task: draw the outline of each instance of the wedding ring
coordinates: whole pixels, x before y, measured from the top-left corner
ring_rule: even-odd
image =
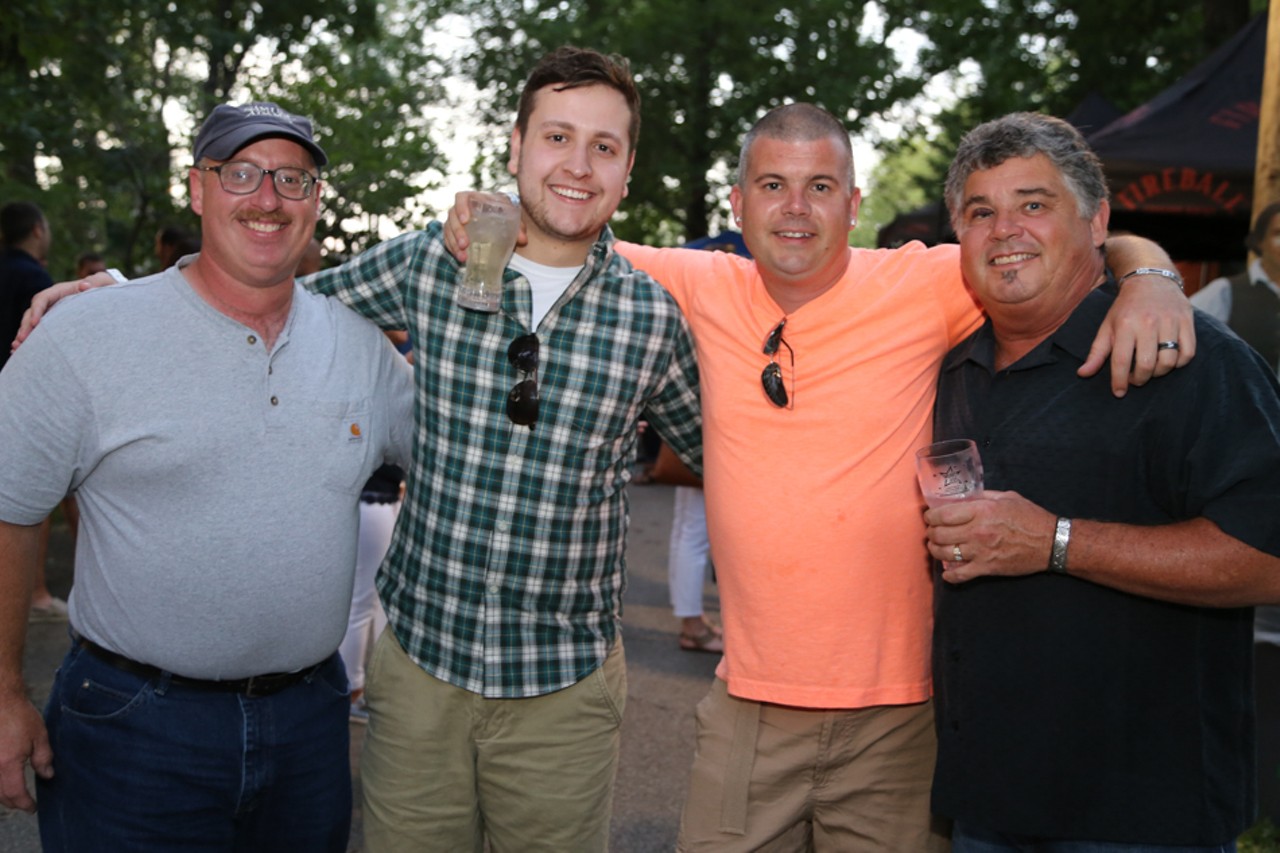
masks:
[[[1168,341],[1160,341],[1157,345],[1157,350],[1179,350],[1179,343],[1175,340],[1170,340]]]
[[[963,554],[959,545],[953,545],[953,557],[955,562],[964,562],[965,560]]]

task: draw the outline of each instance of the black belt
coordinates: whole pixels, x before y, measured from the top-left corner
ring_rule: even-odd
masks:
[[[154,666],[133,660],[103,647],[81,636],[77,642],[81,647],[100,660],[115,668],[139,677],[149,679],[167,677],[170,683],[198,689],[241,694],[251,698],[270,696],[311,677],[328,660],[296,672],[267,674],[238,679],[224,680],[200,680],[174,674]]]

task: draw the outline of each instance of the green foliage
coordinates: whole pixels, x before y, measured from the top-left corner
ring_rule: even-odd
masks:
[[[380,232],[399,233],[419,226],[432,216],[417,198],[425,190],[436,186],[440,178],[427,179],[427,169],[443,174],[444,157],[430,137],[431,125],[424,115],[429,106],[444,99],[438,80],[445,71],[421,43],[427,24],[418,5],[380,9],[381,30],[375,38],[354,40],[349,33],[320,30],[303,42],[280,48],[289,61],[276,63],[262,80],[245,81],[258,97],[282,100],[312,119],[331,159],[323,174],[325,186],[318,233],[330,251],[340,256],[357,254],[380,240]]]
[[[474,44],[461,59],[462,70],[486,93],[480,116],[497,129],[476,170],[477,177],[493,179],[502,158],[519,88],[530,67],[546,52],[568,42],[628,56],[643,96],[643,126],[630,192],[614,225],[620,235],[666,243],[719,230],[727,213],[726,199],[742,134],[768,108],[796,99],[816,102],[831,110],[856,131],[870,115],[920,91],[921,80],[900,73],[892,49],[864,30],[864,7],[841,0],[815,0],[805,3],[654,0],[593,0],[572,4],[550,0],[454,0],[442,10],[464,14],[477,26]]]
[[[1042,110],[1062,116],[1093,90],[1100,92],[1124,109],[1131,108],[1160,90],[1172,78],[1185,71],[1207,51],[1200,35],[1204,27],[1203,0],[1137,0],[1125,4],[1107,0],[1044,0],[1032,4],[1014,0],[936,0],[921,12],[921,4],[907,0],[883,0],[889,27],[910,29],[926,37],[929,43],[919,56],[922,67],[929,75],[954,71],[967,61],[976,64],[983,83],[965,98],[981,121],[1018,109]]]
[[[876,3],[812,0],[808,3],[650,0],[444,0],[190,0],[10,0],[0,25],[0,199],[30,198],[44,207],[55,230],[54,277],[68,276],[76,253],[94,248],[131,273],[148,271],[153,233],[163,224],[196,225],[186,206],[185,169],[197,121],[217,102],[267,96],[313,117],[334,162],[327,171],[321,232],[339,253],[357,252],[384,234],[414,227],[432,214],[418,198],[446,174],[440,147],[452,131],[427,117],[454,92],[441,82],[458,73],[476,82],[481,94],[464,121],[489,129],[471,176],[481,186],[509,181],[502,168],[517,91],[530,67],[543,53],[565,42],[585,45],[629,56],[644,98],[642,139],[629,193],[615,224],[620,235],[668,244],[723,228],[740,137],[770,107],[792,100],[813,100],[841,117],[853,133],[866,135],[870,117],[883,116],[906,125],[906,140],[882,146],[887,156],[870,187],[855,240],[873,240],[876,225],[921,199],[914,187],[936,187],[960,131],[1015,108],[1065,113],[1093,90],[1128,109],[1164,87],[1242,25],[1267,0],[1036,0],[880,0]],[[455,63],[435,58],[428,39],[462,21],[475,29]],[[886,34],[914,28],[925,38],[919,68],[903,70]],[[902,109],[933,78],[950,81],[925,121]]]
[[[1238,840],[1238,853],[1280,853],[1280,830],[1269,820],[1263,819]]]
[[[914,139],[901,146],[897,146],[882,158],[872,171],[868,183],[870,188],[864,195],[858,216],[858,225],[851,237],[851,245],[870,249],[876,245],[877,232],[899,213],[916,208],[937,197],[935,149],[923,140]]]
[[[172,214],[167,191],[167,139],[163,125],[148,117],[157,103],[137,100],[130,80],[144,78],[151,87],[157,79],[141,37],[125,39],[113,37],[119,30],[107,8],[74,0],[0,18],[0,42],[15,49],[0,53],[0,92],[7,116],[22,117],[0,129],[0,152],[6,167],[0,178],[0,197],[33,199],[44,208],[54,228],[56,246],[103,247],[112,236],[131,243],[136,237],[137,222]],[[54,271],[69,271],[71,257]]]
[[[934,0],[926,5],[914,0],[880,0],[888,31],[911,30],[926,39],[918,60],[925,75],[949,81],[959,100],[934,117],[907,122],[906,138],[933,146],[933,179],[940,184],[951,152],[965,130],[985,121],[1016,110],[1034,110],[1065,117],[1091,93],[1101,94],[1124,112],[1136,107],[1167,87],[1244,26],[1251,16],[1265,9],[1267,0],[1090,0]]]
[[[413,217],[406,197],[421,188],[411,176],[435,162],[435,149],[422,143],[423,126],[415,111],[433,92],[420,23],[382,27],[398,14],[399,1],[377,5],[371,0],[194,0],[177,5],[168,0],[19,0],[0,17],[0,107],[7,119],[0,126],[0,202],[23,197],[43,206],[55,231],[51,271],[57,279],[71,276],[75,256],[88,248],[102,252],[109,263],[134,274],[151,270],[152,235],[164,224],[197,225],[185,204],[190,142],[201,118],[218,102],[247,100],[253,91],[268,94],[300,112],[313,107],[324,142],[335,156],[334,182],[350,193],[326,218],[325,227],[345,249],[366,244],[382,219],[364,216],[369,209],[401,226]],[[304,88],[312,53],[329,66]],[[360,140],[359,157],[344,162],[347,143]],[[367,232],[349,236],[338,229],[338,220]],[[388,126],[411,118],[413,131]],[[340,42],[348,57],[334,62]]]

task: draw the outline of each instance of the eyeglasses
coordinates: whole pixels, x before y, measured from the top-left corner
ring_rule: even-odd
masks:
[[[214,166],[194,166],[200,171],[217,173],[222,190],[232,194],[247,195],[256,192],[262,184],[264,176],[271,175],[275,191],[282,198],[292,200],[304,200],[310,196],[318,178],[300,167],[284,167],[276,169],[265,169],[249,162],[236,161]]]
[[[772,404],[780,408],[792,408],[782,375],[782,369],[774,357],[780,346],[785,346],[790,356],[791,368],[794,383],[794,352],[783,336],[786,318],[783,318],[767,335],[761,351],[771,359],[760,375],[765,395]]]
[[[538,416],[539,408],[539,391],[537,381],[537,373],[540,347],[539,340],[535,334],[527,334],[516,338],[508,347],[508,360],[524,378],[515,385],[507,395],[506,412],[509,419],[516,424],[533,428]]]

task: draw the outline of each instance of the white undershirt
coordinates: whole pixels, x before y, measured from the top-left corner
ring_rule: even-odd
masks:
[[[556,267],[544,265],[530,260],[516,253],[512,257],[508,266],[521,274],[530,282],[532,300],[532,327],[535,331],[541,321],[574,280],[582,269],[583,265],[571,267]]]

